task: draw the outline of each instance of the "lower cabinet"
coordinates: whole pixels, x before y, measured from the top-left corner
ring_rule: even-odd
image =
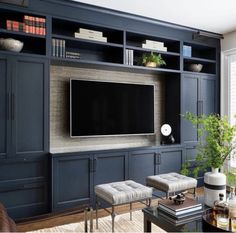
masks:
[[[159,159],[157,150],[136,150],[138,151],[133,151],[129,153],[129,179],[133,180],[144,185],[146,184],[146,177],[152,175],[156,175],[158,172],[158,165]]]
[[[106,183],[125,180],[127,176],[127,152],[116,152],[112,153],[108,152],[109,153],[104,153],[88,154],[78,153],[58,155],[52,155],[52,185],[53,183],[52,192],[52,211],[62,210],[73,207],[83,204],[87,204],[92,205],[94,202],[94,186],[98,184]]]
[[[17,219],[31,217],[37,215],[48,213],[49,210],[48,205],[49,203],[48,199],[49,195],[48,194],[49,190],[48,185],[48,156],[41,156],[37,158],[30,156],[26,157],[18,158],[10,160],[1,160],[0,167],[0,202],[5,206],[10,217]]]

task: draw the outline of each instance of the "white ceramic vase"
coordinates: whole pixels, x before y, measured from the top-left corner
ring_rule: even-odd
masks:
[[[212,171],[210,172],[206,172],[204,175],[204,201],[207,206],[213,207],[216,200],[219,200],[219,195],[220,193],[224,194],[224,200],[226,200],[226,178],[225,174],[219,172],[219,168],[212,168]]]

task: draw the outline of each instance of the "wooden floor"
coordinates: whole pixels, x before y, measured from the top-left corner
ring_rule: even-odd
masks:
[[[54,215],[46,215],[34,220],[28,220],[18,223],[17,224],[17,231],[22,232],[31,231],[46,228],[72,223],[84,221],[84,213],[77,209],[75,209],[69,212],[66,212]],[[121,214],[129,211],[129,205],[121,205],[123,206],[116,207],[116,213]],[[145,206],[140,203],[137,203],[133,204],[133,209],[140,209],[145,208],[143,207]],[[102,210],[99,210],[98,215],[99,217],[103,217],[109,215],[106,211]],[[203,188],[198,188],[197,191],[197,195],[201,196],[202,194],[203,196]],[[152,205],[157,205],[159,199],[155,199],[152,201]]]

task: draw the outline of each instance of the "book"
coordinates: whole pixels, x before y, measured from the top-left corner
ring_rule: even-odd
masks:
[[[79,32],[81,34],[85,35],[89,35],[103,37],[103,32],[94,30],[86,29],[84,28],[80,28],[76,31]]]
[[[107,42],[107,38],[105,37],[103,37],[95,35],[83,34],[76,32],[74,34],[75,39],[76,38],[85,39],[99,41],[103,42]]]
[[[194,220],[201,219],[202,217],[203,210],[199,211],[193,212],[193,213],[189,215],[189,214],[187,215],[182,218],[174,218],[173,216],[169,215],[165,212],[160,210],[159,213],[159,215],[165,219],[166,219],[172,223],[177,224],[175,225],[179,225],[187,223]]]
[[[192,212],[203,209],[202,208],[202,204],[197,202],[197,200],[189,198],[186,197],[186,198],[183,204],[177,205],[171,200],[167,199],[159,201],[159,209],[160,209],[169,213],[174,216],[178,216]]]

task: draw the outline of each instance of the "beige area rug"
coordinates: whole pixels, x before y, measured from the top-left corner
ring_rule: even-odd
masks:
[[[133,212],[133,219],[131,222],[129,219],[129,213],[118,215],[115,218],[115,232],[143,232],[143,214],[141,210],[139,210]],[[78,223],[73,223],[65,225],[63,225],[51,228],[47,228],[35,231],[31,231],[30,233],[45,233],[47,232],[52,233],[73,232],[71,233],[78,232],[84,232],[84,222],[80,222]],[[94,232],[111,232],[111,216],[106,216],[108,217],[99,218],[99,229],[95,229],[95,220],[94,223]],[[152,232],[165,232],[165,231],[153,224],[152,225]]]

